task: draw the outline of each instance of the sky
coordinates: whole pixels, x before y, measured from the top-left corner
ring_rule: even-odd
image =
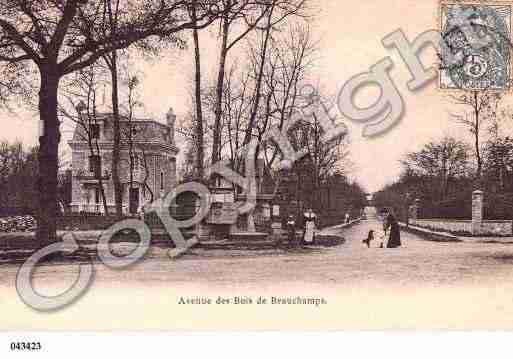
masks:
[[[410,77],[406,67],[395,51],[385,49],[381,43],[381,39],[397,29],[402,29],[410,41],[426,30],[437,28],[439,0],[375,0],[353,1],[317,0],[316,3],[320,10],[316,17],[313,29],[315,37],[320,38],[320,56],[316,73],[323,86],[334,93],[342,88],[343,84],[354,75],[368,71],[370,67],[388,55],[395,62],[391,75],[404,99],[406,111],[400,123],[384,135],[374,139],[363,138],[361,134],[362,125],[348,121],[350,141],[350,158],[354,165],[351,176],[369,192],[373,192],[394,181],[401,172],[399,161],[406,152],[419,149],[426,142],[447,135],[465,138],[465,130],[449,120],[448,110],[454,108],[446,94],[437,89],[436,81],[414,93],[410,92],[405,85]],[[163,54],[157,59],[140,67],[144,74],[142,85],[143,116],[151,116],[163,122],[169,107],[173,107],[178,116],[183,116],[189,105],[190,82],[192,71],[192,57],[190,51],[175,50]],[[0,138],[19,139],[28,144],[35,144],[37,140],[37,114],[20,111],[16,114],[3,113],[5,127],[0,132]],[[217,58],[215,41],[205,41],[212,37],[204,34],[202,40],[203,62],[208,71],[214,72]],[[370,105],[376,100],[379,93],[374,87],[358,94],[355,100],[359,106]],[[422,57],[426,65],[434,64],[434,51],[426,49]],[[65,126],[63,133],[63,152],[66,146],[65,142],[71,135],[69,126]]]

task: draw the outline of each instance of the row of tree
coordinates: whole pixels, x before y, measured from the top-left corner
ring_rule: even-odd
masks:
[[[438,140],[428,142],[418,151],[407,153],[402,160],[403,171],[398,181],[387,186],[375,195],[375,200],[378,206],[394,206],[405,219],[407,207],[416,199],[420,200],[420,213],[421,217],[467,219],[471,217],[472,192],[477,189],[485,191],[485,217],[492,219],[513,219],[513,138],[507,136],[491,137],[479,146],[479,157],[476,156],[474,147],[461,140],[446,136]]]
[[[315,57],[316,45],[310,30],[307,1],[269,1],[264,5],[236,3],[230,0],[222,5],[228,8],[233,7],[231,11],[225,11],[220,21],[218,52],[219,60],[213,79],[205,79],[199,40],[209,36],[197,30],[193,31],[195,60],[192,108],[183,123],[181,133],[188,139],[189,149],[194,158],[189,158],[184,172],[185,177],[205,178],[205,168],[222,159],[228,159],[235,170],[240,170],[242,165],[241,150],[255,138],[262,144],[256,156],[266,158],[266,168],[272,168],[280,159],[278,148],[263,140],[269,129],[276,124],[281,131],[292,112],[305,104],[301,92],[307,81]]]
[[[118,66],[118,51],[137,44],[147,51],[157,52],[167,43],[179,43],[183,30],[204,28],[218,20],[226,27],[235,20],[257,27],[262,25],[258,18],[272,19],[268,14],[274,10],[288,12],[283,1],[251,1],[207,0],[177,1],[99,0],[95,1],[79,0],[54,1],[50,0],[21,0],[2,2],[0,6],[0,62],[2,77],[0,84],[3,103],[22,94],[30,100],[32,92],[38,91],[38,107],[42,126],[39,141],[39,178],[38,182],[39,204],[38,216],[39,222],[37,236],[42,242],[53,241],[56,236],[58,156],[60,139],[60,123],[58,113],[58,95],[62,80],[67,76],[103,60],[111,72],[112,100],[114,116],[114,144],[112,174],[115,189],[116,213],[121,214],[122,191],[118,172],[119,168],[121,131],[119,127],[119,105],[117,76]],[[254,18],[253,14],[262,12],[261,17]]]
[[[143,46],[149,50],[157,51],[167,41],[175,42],[178,35],[185,30],[205,27],[218,20],[223,13],[221,1],[201,0],[186,1],[106,0],[89,1],[85,0],[18,0],[1,2],[0,7],[0,70],[2,77],[0,93],[4,104],[23,93],[30,100],[33,92],[38,92],[38,108],[41,122],[38,153],[39,171],[38,187],[39,199],[37,238],[44,243],[56,239],[56,218],[58,206],[58,158],[61,135],[58,111],[58,96],[62,79],[103,59],[112,73],[112,96],[115,132],[112,174],[114,182],[117,212],[121,214],[121,198],[122,192],[118,172],[120,154],[118,145],[120,140],[117,71],[117,51],[135,45]],[[188,14],[192,8],[196,15],[193,20]]]
[[[37,147],[24,148],[22,142],[12,142],[2,141],[0,144],[0,216],[5,216],[35,214],[37,207],[37,203],[38,195],[37,191],[38,167],[37,154],[38,150]],[[71,200],[71,179],[69,171],[64,171],[59,174],[58,181],[58,197],[59,207],[63,210]]]
[[[0,215],[7,215],[33,213],[36,203],[36,182],[38,170],[37,159],[37,148],[24,149],[22,144],[18,142],[12,144],[3,140],[0,144]]]
[[[96,117],[96,89],[100,80],[110,86],[113,117],[113,143],[111,173],[115,193],[116,215],[122,216],[122,187],[120,179],[120,153],[123,142],[131,142],[132,128],[125,134],[120,122],[121,116],[130,117],[137,102],[131,96],[138,83],[137,76],[129,76],[125,83],[120,77],[120,58],[135,50],[153,56],[170,47],[183,48],[191,35],[194,46],[194,93],[190,115],[180,127],[189,140],[188,158],[195,164],[184,174],[195,179],[206,180],[205,168],[223,158],[227,158],[235,170],[240,170],[243,157],[240,150],[255,138],[260,142],[256,157],[265,158],[268,172],[275,175],[283,155],[276,144],[264,139],[272,126],[304,137],[294,142],[296,149],[305,148],[313,161],[318,182],[340,171],[347,152],[347,142],[342,136],[332,142],[320,144],[317,140],[324,135],[318,125],[319,110],[329,110],[327,96],[321,96],[319,90],[307,91],[316,54],[316,41],[312,37],[309,19],[314,12],[306,0],[196,0],[174,1],[148,0],[17,0],[0,3],[0,97],[4,106],[22,98],[39,110],[41,125],[37,159],[39,171],[36,183],[38,196],[38,237],[42,242],[53,241],[56,235],[56,218],[58,211],[58,168],[62,117],[67,118],[86,128]],[[200,41],[217,29],[219,60],[213,82],[205,82]],[[311,114],[305,121],[287,131],[287,119],[299,108]],[[128,104],[124,111],[120,97],[123,87],[127,88]],[[98,152],[97,144],[87,134],[91,155]],[[130,157],[131,169],[138,158],[135,148]],[[31,102],[37,97],[37,104]]]
[[[201,35],[206,36],[203,31],[193,30],[195,62],[191,109],[182,124],[180,132],[187,140],[188,146],[181,174],[184,180],[197,179],[208,182],[213,180],[205,171],[210,165],[222,159],[227,161],[232,169],[244,173],[245,154],[243,150],[254,138],[259,142],[255,156],[264,164],[264,174],[269,184],[265,190],[287,198],[287,203],[295,203],[295,208],[287,211],[302,211],[308,206],[323,214],[337,213],[339,218],[354,207],[360,209],[364,206],[365,196],[363,189],[356,184],[349,185],[346,175],[350,168],[348,159],[349,143],[346,135],[338,136],[328,141],[322,122],[326,118],[339,126],[343,124],[333,110],[333,98],[324,92],[322,84],[315,80],[316,61],[318,56],[318,43],[313,34],[311,21],[313,10],[307,1],[271,1],[263,8],[250,7],[244,10],[238,7],[239,15],[232,17],[224,16],[220,22],[218,50],[219,59],[214,78],[205,78],[202,66]],[[277,142],[266,138],[272,128],[285,133],[295,151],[304,151],[305,157],[285,169],[281,166],[285,156]],[[333,199],[335,194],[344,199],[332,204],[328,210],[328,192]],[[288,120],[301,112],[300,120],[292,124]],[[244,11],[252,14],[248,23]],[[233,3],[227,0],[225,7]]]

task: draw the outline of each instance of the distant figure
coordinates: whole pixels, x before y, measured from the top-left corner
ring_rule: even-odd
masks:
[[[295,241],[296,231],[296,222],[293,215],[291,214],[290,214],[287,219],[286,224],[286,228],[287,230],[289,243],[293,243]]]
[[[349,213],[346,213],[345,216],[345,222],[346,224],[350,222],[350,217]]]
[[[316,215],[310,207],[305,214],[304,212],[304,225],[303,242],[306,244],[311,244],[314,242],[315,238],[315,227]]]
[[[365,239],[361,242],[366,244],[368,248],[370,248],[370,244],[373,239],[374,241],[374,230],[370,230],[366,239]]]
[[[395,216],[392,209],[388,209],[385,213],[384,229],[386,234],[388,229],[390,229],[388,242],[386,248],[396,248],[401,246],[400,231],[399,225]]]

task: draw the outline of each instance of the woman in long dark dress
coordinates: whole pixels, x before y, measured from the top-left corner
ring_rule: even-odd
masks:
[[[387,245],[387,248],[396,248],[401,246],[400,231],[399,225],[393,211],[389,210],[386,216],[384,227],[385,232],[389,229],[389,237]]]

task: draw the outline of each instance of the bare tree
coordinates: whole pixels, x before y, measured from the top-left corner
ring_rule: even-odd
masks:
[[[320,210],[317,204],[320,204],[321,192],[323,185],[326,184],[330,177],[337,173],[342,175],[345,161],[349,153],[347,138],[341,136],[331,141],[327,142],[323,142],[324,131],[320,123],[320,116],[325,115],[321,113],[313,112],[311,117],[303,119],[294,124],[288,131],[289,138],[296,151],[304,151],[305,157],[292,167],[292,173],[296,176],[297,194],[298,199],[301,197],[302,189],[307,190],[303,192],[310,193],[308,197],[309,205],[318,210]],[[339,120],[335,118],[334,121]]]
[[[197,1],[198,17],[195,25],[186,14],[191,1],[123,1],[122,6],[125,10],[118,17],[116,31],[112,32],[112,28],[104,15],[105,1],[69,0],[58,1],[50,0],[15,0],[0,3],[0,62],[14,67],[21,64],[37,67],[40,76],[39,97],[39,108],[42,132],[39,139],[39,202],[37,238],[43,242],[54,241],[56,237],[58,150],[60,139],[59,123],[57,107],[59,82],[64,76],[91,65],[106,54],[152,37],[165,37],[193,27],[205,27],[215,20],[219,14],[212,1]]]
[[[77,72],[74,78],[63,86],[60,92],[62,97],[66,99],[66,103],[59,102],[59,112],[61,116],[73,122],[79,129],[74,131],[80,140],[84,141],[88,144],[89,154],[90,158],[95,157],[101,157],[101,152],[99,142],[99,126],[97,112],[97,94],[98,88],[103,83],[101,79],[101,69],[95,64]],[[92,172],[97,182],[105,215],[109,213],[105,194],[104,175],[99,167]],[[78,173],[73,174],[79,176],[84,174]],[[66,107],[70,107],[69,111]]]
[[[223,0],[223,5],[225,10],[224,14],[220,19],[220,32],[221,40],[218,72],[216,86],[216,98],[214,112],[215,119],[213,128],[212,163],[218,162],[221,157],[221,130],[222,108],[223,95],[225,80],[226,64],[229,51],[233,48],[256,27],[265,14],[268,9],[268,5],[259,6],[259,2],[245,0],[240,3],[232,0]],[[241,24],[246,25],[241,32],[235,35],[233,39],[229,38],[237,24]],[[256,19],[251,20],[251,13],[255,11],[262,11],[256,17]]]
[[[505,137],[495,137],[487,142],[484,149],[484,156],[485,160],[484,173],[488,187],[495,192],[510,192],[513,187],[513,139],[507,136]]]
[[[196,154],[196,176],[201,180],[204,176],[204,134],[203,121],[202,98],[201,88],[202,84],[201,79],[201,57],[199,39],[198,31],[197,27],[193,27],[193,31],[195,70],[195,105],[196,113],[195,122]],[[196,6],[191,6],[191,19],[195,25],[197,22]]]
[[[401,162],[404,167],[410,175],[419,176],[430,179],[432,191],[437,191],[439,200],[443,200],[446,198],[450,181],[456,178],[466,176],[468,168],[468,146],[462,141],[446,136],[440,140],[427,143],[420,151],[408,153]]]
[[[476,161],[476,178],[478,182],[482,179],[483,157],[481,151],[482,142],[481,139],[482,132],[487,128],[486,125],[490,123],[497,115],[496,111],[498,104],[501,99],[501,94],[495,91],[490,90],[480,90],[466,91],[461,94],[455,95],[449,95],[453,102],[458,105],[469,107],[470,111],[463,111],[460,113],[451,113],[452,119],[466,127],[473,137],[473,144]]]
[[[231,66],[227,72],[223,95],[222,120],[225,142],[221,144],[221,149],[228,145],[231,163],[236,169],[240,164],[240,158],[236,155],[245,144],[247,133],[251,132],[251,137],[259,140],[261,152],[268,154],[268,150],[272,149],[267,161],[269,168],[273,165],[279,154],[279,148],[269,143],[264,143],[265,135],[271,126],[276,126],[281,130],[294,111],[300,107],[309,105],[300,91],[303,86],[307,85],[307,79],[312,76],[312,67],[317,49],[315,41],[311,37],[308,23],[301,21],[283,27],[280,32],[268,38],[269,45],[265,45],[265,38],[267,30],[259,37],[259,41],[249,42],[247,47],[248,61],[241,64],[237,63]]]
[[[245,0],[241,2],[237,2],[232,0],[224,0],[222,4],[226,7],[221,18],[221,40],[219,64],[216,85],[216,92],[214,113],[215,117],[213,126],[212,163],[219,161],[221,157],[221,144],[223,97],[225,82],[227,58],[230,50],[234,48],[237,44],[255,30],[264,31],[265,47],[262,54],[262,59],[265,59],[265,55],[269,38],[272,31],[289,17],[295,15],[301,15],[306,5],[306,0],[281,0],[259,1]],[[250,115],[250,124],[254,123],[259,104],[260,91],[258,87],[261,86],[261,78],[256,81],[256,102]],[[249,129],[247,129],[244,142],[249,143]],[[233,32],[242,27],[241,31],[237,33]]]
[[[317,42],[312,38],[309,25],[305,22],[291,25],[288,30],[287,35],[280,38],[275,37],[272,39],[269,59],[267,65],[264,69],[264,79],[265,85],[263,90],[266,101],[265,121],[268,126],[275,125],[282,131],[288,120],[297,109],[307,109],[313,105],[309,98],[305,98],[304,89],[308,88],[313,89],[307,81],[311,77],[317,51]],[[268,167],[272,167],[279,158],[280,149],[273,145],[268,148],[271,152],[266,151]],[[259,131],[261,138],[263,132]]]
[[[118,49],[114,49],[110,52],[105,53],[102,57],[109,70],[111,79],[111,96],[113,116],[113,135],[112,162],[111,166],[114,191],[115,210],[118,217],[122,217],[123,197],[123,188],[120,179],[119,172],[120,154],[121,138],[119,102],[118,67]],[[120,0],[115,0],[114,7],[111,0],[105,0],[104,15],[108,24],[108,28],[111,33],[116,34],[118,30],[118,24],[120,12]]]
[[[135,183],[142,184],[144,189],[150,194],[150,203],[154,198],[154,194],[148,183],[149,171],[146,152],[145,154],[144,146],[140,146],[140,142],[146,135],[136,124],[135,110],[143,105],[139,98],[138,89],[140,85],[140,81],[138,75],[132,75],[127,66],[127,80],[126,78],[127,92],[126,107],[124,110],[126,117],[125,125],[121,127],[121,147],[128,147],[128,152],[129,188],[132,189]],[[142,168],[146,174],[141,181],[134,179]]]

